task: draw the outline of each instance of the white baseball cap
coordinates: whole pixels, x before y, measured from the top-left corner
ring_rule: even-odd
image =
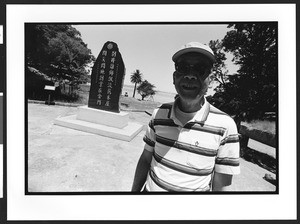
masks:
[[[197,42],[191,42],[184,45],[173,55],[172,59],[175,63],[176,62],[178,58],[182,55],[190,52],[194,52],[199,53],[205,55],[213,64],[215,61],[215,57],[213,52],[211,48],[208,46],[204,44]]]

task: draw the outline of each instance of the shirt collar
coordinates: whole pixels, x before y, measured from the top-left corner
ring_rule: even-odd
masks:
[[[194,117],[190,122],[205,122],[208,116],[210,108],[210,104],[209,103],[206,99],[206,97],[204,97],[204,103],[200,110],[198,111],[197,112]],[[176,124],[179,125],[182,123],[176,118],[175,113],[175,107],[179,106],[178,105],[179,98],[177,98],[174,102],[173,106],[172,106],[170,118],[173,119]]]

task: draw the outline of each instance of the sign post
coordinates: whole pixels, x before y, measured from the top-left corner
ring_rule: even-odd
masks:
[[[54,105],[54,101],[52,100],[51,99],[51,93],[55,91],[55,86],[51,86],[45,85],[44,89],[44,91],[45,89],[48,94],[48,100],[46,100],[45,104],[52,105]]]

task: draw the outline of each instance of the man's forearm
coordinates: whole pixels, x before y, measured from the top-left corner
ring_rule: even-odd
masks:
[[[148,163],[145,159],[141,157],[139,160],[139,161],[136,168],[134,179],[131,192],[132,191],[137,192],[141,191],[142,188],[146,180],[148,172],[150,167],[150,163]]]

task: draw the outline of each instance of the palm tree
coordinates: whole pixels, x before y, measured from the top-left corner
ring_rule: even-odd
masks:
[[[133,97],[133,98],[135,97],[136,85],[140,83],[142,82],[142,72],[141,74],[139,69],[136,70],[136,71],[132,73],[130,80],[131,82],[135,84],[134,88]]]

